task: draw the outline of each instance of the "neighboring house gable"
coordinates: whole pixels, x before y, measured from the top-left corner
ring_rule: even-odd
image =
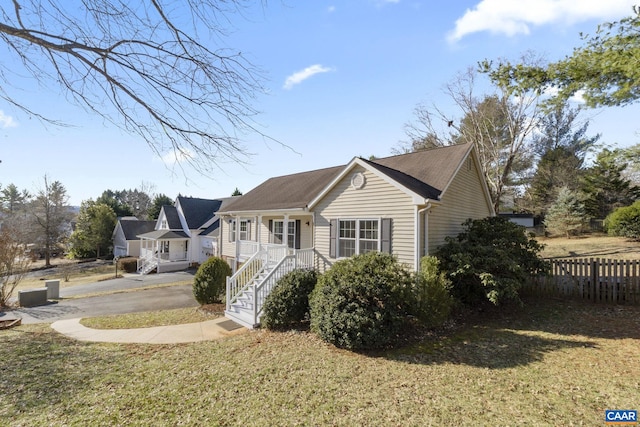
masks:
[[[186,225],[189,230],[197,230],[199,229],[212,218],[219,209],[222,203],[222,199],[206,199],[186,197],[179,196],[176,200],[175,206],[180,216],[184,218]]]
[[[153,231],[156,223],[155,221],[141,221],[134,217],[123,217],[118,220],[114,229],[113,235],[114,247],[114,256],[118,257],[127,256],[132,256],[137,257],[140,253],[140,243],[137,235]]]

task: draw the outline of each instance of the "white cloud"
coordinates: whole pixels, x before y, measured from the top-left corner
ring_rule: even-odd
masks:
[[[332,13],[336,11],[336,7],[334,6],[329,6],[328,8],[328,12],[331,13]]]
[[[638,0],[584,0],[580,1],[570,0],[482,0],[472,9],[467,9],[464,15],[456,21],[455,28],[448,36],[449,42],[455,42],[472,33],[486,31],[496,34],[503,34],[507,36],[513,36],[519,34],[529,34],[531,27],[554,23],[562,23],[571,24],[591,19],[604,20],[617,19],[631,14],[633,6]]]
[[[18,123],[14,120],[12,116],[9,116],[4,113],[4,111],[0,110],[0,128],[4,128],[2,129],[8,128],[17,127]]]
[[[286,78],[283,88],[288,90],[292,88],[296,85],[313,76],[320,73],[324,73],[334,71],[334,68],[325,67],[319,64],[315,64],[293,74]]]
[[[192,152],[188,150],[176,151],[178,150],[173,150],[168,152],[161,156],[162,162],[166,165],[171,166],[176,165],[188,161],[194,157]]]

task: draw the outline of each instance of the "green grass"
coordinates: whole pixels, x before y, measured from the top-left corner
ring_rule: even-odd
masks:
[[[118,329],[141,328],[201,322],[213,319],[224,315],[224,307],[221,306],[213,311],[206,311],[196,307],[183,308],[159,311],[144,312],[100,317],[83,318],[80,323],[87,327],[97,329]]]
[[[523,310],[508,310],[505,315],[482,311],[438,336],[428,337],[411,347],[373,354],[361,354],[337,349],[304,332],[278,333],[257,331],[217,341],[180,345],[129,345],[81,343],[57,334],[46,325],[26,325],[0,333],[0,425],[212,425],[232,426],[311,425],[366,426],[491,425],[603,425],[604,409],[640,409],[640,307],[611,307],[560,301],[528,301]]]

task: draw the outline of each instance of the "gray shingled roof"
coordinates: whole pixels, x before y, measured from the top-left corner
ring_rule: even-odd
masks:
[[[462,144],[425,150],[417,152],[372,160],[360,159],[369,165],[424,198],[437,199],[442,193],[453,177],[470,148],[469,144]],[[235,212],[269,210],[305,208],[336,177],[343,171],[346,165],[273,178],[269,179],[224,208],[224,212]]]
[[[182,209],[189,229],[193,230],[201,228],[206,222],[213,218],[215,214],[219,209],[222,203],[222,199],[206,199],[186,197],[178,197],[178,201]]]
[[[146,233],[154,230],[156,221],[144,221],[128,219],[120,219],[119,221],[125,237],[125,240],[138,240],[137,236],[140,234]]]
[[[160,230],[156,230],[146,233],[140,234],[139,237],[142,237],[155,240],[182,239],[187,239],[189,238],[184,231]]]
[[[453,177],[470,148],[468,144],[457,145],[437,148],[384,158],[366,162],[370,165],[421,196],[430,199],[437,199],[445,189]]]
[[[229,212],[240,211],[290,209],[305,208],[314,197],[325,187],[343,170],[344,166],[334,167],[271,178],[226,206],[224,210]]]
[[[171,205],[165,205],[161,208],[164,212],[167,219],[167,225],[170,230],[182,230],[182,225],[176,207]]]

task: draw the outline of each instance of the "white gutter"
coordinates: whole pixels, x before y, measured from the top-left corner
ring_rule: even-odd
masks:
[[[415,217],[414,238],[414,267],[415,271],[419,271],[420,269],[421,252],[420,241],[420,232],[422,228],[425,244],[425,254],[428,254],[428,212],[432,207],[431,202],[427,200],[425,208],[419,209],[416,207]],[[420,220],[422,213],[426,213],[425,218],[425,223],[423,227],[421,227],[422,224]]]

